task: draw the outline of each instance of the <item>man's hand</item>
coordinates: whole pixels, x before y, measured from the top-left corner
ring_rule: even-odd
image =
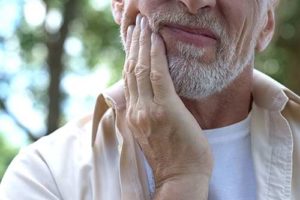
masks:
[[[212,169],[212,158],[210,149],[206,139],[203,135],[200,127],[195,119],[185,106],[175,91],[169,72],[164,43],[159,35],[151,32],[146,18],[138,14],[135,27],[132,26],[128,28],[127,37],[126,60],[124,72],[125,86],[125,92],[127,107],[127,121],[131,130],[145,155],[153,171],[156,185],[156,199],[207,199],[208,185]]]

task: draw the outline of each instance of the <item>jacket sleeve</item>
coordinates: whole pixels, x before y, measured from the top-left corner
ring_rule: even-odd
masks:
[[[0,200],[18,200],[20,199],[25,200],[53,200],[62,199],[57,188],[55,181],[52,176],[51,172],[48,167],[47,164],[37,150],[30,146],[20,152],[14,159],[11,163],[6,172],[2,180],[0,187]]]

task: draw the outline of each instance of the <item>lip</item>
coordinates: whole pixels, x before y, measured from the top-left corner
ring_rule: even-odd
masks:
[[[176,40],[179,40],[186,43],[192,44],[198,47],[204,47],[213,46],[217,43],[218,38],[214,32],[210,30],[209,29],[183,26],[175,24],[164,24],[161,28],[162,32],[164,32],[168,35],[172,37]]]

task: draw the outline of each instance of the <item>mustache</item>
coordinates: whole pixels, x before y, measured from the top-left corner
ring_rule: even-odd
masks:
[[[223,21],[212,14],[204,11],[196,15],[192,15],[179,8],[171,8],[169,9],[155,12],[148,16],[149,25],[153,32],[158,33],[159,31],[164,25],[169,24],[175,24],[181,26],[189,27],[197,29],[205,29],[209,30],[215,34],[218,38],[228,38],[228,35],[224,27],[224,23]]]

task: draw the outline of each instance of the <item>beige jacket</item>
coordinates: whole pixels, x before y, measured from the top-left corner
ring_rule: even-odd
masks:
[[[50,200],[54,199],[77,200],[146,200],[150,199],[148,183],[142,153],[135,142],[125,122],[125,105],[121,85],[117,84],[98,97],[94,114],[68,124],[49,136],[45,137],[21,151],[11,164],[2,181],[0,188],[0,200],[40,200],[45,199]],[[259,72],[255,71],[254,77],[252,117],[251,128],[252,150],[257,182],[257,200],[300,200],[300,98],[278,83]]]

